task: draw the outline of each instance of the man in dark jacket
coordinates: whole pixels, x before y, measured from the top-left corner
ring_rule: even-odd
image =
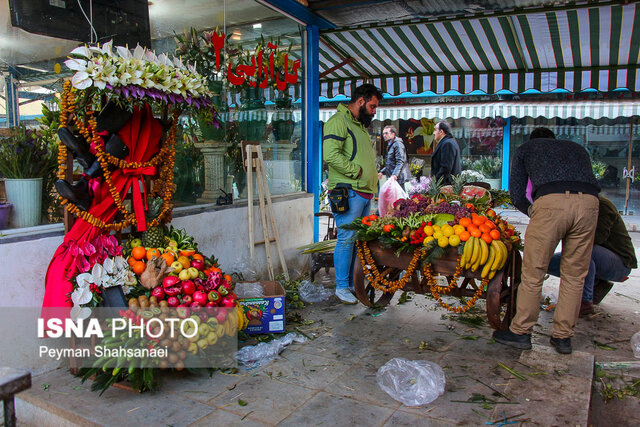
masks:
[[[381,179],[383,174],[388,178],[397,180],[398,183],[402,186],[406,181],[410,179],[410,174],[405,146],[402,139],[397,136],[397,129],[393,126],[386,126],[383,130],[382,136],[387,143],[387,151],[385,163],[385,166],[382,171],[378,174],[378,178]]]
[[[531,331],[537,322],[543,281],[555,249],[559,242],[563,242],[561,281],[558,300],[554,315],[551,342],[556,351],[562,354],[572,353],[571,338],[574,333],[573,329],[578,318],[584,281],[588,271],[598,215],[598,195],[600,188],[593,174],[589,156],[586,150],[577,143],[547,138],[530,139],[516,150],[511,166],[509,186],[511,199],[515,207],[530,217],[525,236],[525,246],[520,285],[518,289],[516,313],[508,330],[494,332],[493,337],[498,342],[522,349],[531,349]],[[529,202],[526,196],[527,181],[531,179],[534,203]]]
[[[437,180],[443,177],[443,184],[447,185],[452,183],[453,176],[461,174],[461,157],[459,145],[452,135],[450,125],[445,121],[441,121],[434,126],[434,141],[437,145],[431,157],[431,175]]]

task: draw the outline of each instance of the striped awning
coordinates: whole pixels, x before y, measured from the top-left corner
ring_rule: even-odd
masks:
[[[505,91],[520,93],[530,90],[545,92],[562,89],[572,92],[593,89],[605,92],[623,88],[635,91],[640,90],[640,69],[637,64],[640,51],[640,7],[636,4],[596,6],[592,4],[541,12],[437,21],[410,22],[393,25],[360,27],[325,31],[321,34],[320,55],[321,95],[330,98],[340,94],[350,96],[352,89],[366,81],[380,87],[384,93],[395,95],[405,92],[418,93],[429,91],[437,94],[452,93],[466,94],[477,90],[490,94]]]
[[[617,124],[613,125],[546,125],[546,127],[553,131],[558,137],[567,136],[577,136],[575,135],[586,136],[617,135],[623,135],[628,136],[631,129],[628,124]],[[511,128],[511,134],[529,134],[540,125],[526,124],[528,125],[513,125]],[[634,135],[640,135],[640,126],[634,126],[633,131]]]
[[[498,117],[514,117],[518,118],[529,117],[535,118],[539,117],[564,119],[571,118],[582,119],[589,118],[594,119],[607,118],[628,117],[640,115],[640,100],[622,100],[620,101],[590,101],[558,102],[554,103],[546,102],[531,103],[523,102],[462,103],[452,104],[428,104],[397,107],[390,107],[382,106],[377,109],[375,119],[379,120],[418,119],[424,118],[435,119],[479,118]],[[335,108],[320,110],[320,120],[325,122],[336,112]]]

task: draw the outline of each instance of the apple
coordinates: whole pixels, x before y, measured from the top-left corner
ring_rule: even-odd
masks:
[[[194,282],[190,280],[186,280],[182,282],[182,290],[184,294],[188,294],[189,295],[193,294],[196,290],[196,286]]]
[[[191,262],[191,266],[199,271],[200,271],[204,270],[205,266],[204,261],[199,259],[193,259]]]
[[[190,307],[192,312],[195,313],[199,312],[202,308],[204,306],[199,303],[194,301],[191,305]],[[183,299],[184,301],[184,298]]]
[[[132,240],[131,239],[130,246],[132,248],[136,248],[134,247],[142,246],[142,242],[140,238],[136,238]]]
[[[167,299],[168,306],[171,307],[177,307],[180,303],[179,299],[175,296],[172,296]]]
[[[200,291],[196,291],[193,295],[193,300],[203,306],[208,302],[207,294],[204,294],[206,293]]]
[[[183,268],[182,264],[178,261],[175,261],[169,266],[174,269],[173,270],[174,273],[180,273],[183,269]]]
[[[218,305],[214,302],[212,301],[208,301],[210,302],[207,302],[206,307],[208,308],[215,307]]]
[[[190,279],[194,279],[198,278],[199,274],[199,270],[193,267],[189,267],[187,270],[190,276]]]
[[[235,307],[236,303],[236,300],[229,295],[224,297],[223,297],[220,303],[220,306],[223,307],[232,308],[230,307]]]
[[[179,304],[176,308],[177,316],[183,319],[189,317],[190,313],[189,307],[183,304]]]
[[[181,270],[178,276],[180,280],[185,281],[192,279],[191,275],[188,269],[185,269]]]
[[[183,295],[182,298],[182,303],[187,306],[191,306],[194,301],[192,295]]]
[[[221,309],[216,313],[215,317],[219,324],[223,324],[225,322],[227,315],[227,310],[223,310]]]
[[[151,292],[152,296],[155,296],[158,301],[159,301],[163,300],[165,296],[165,291],[164,293],[163,287],[157,286],[159,287],[155,287]]]
[[[174,276],[168,276],[163,279],[163,288],[172,287],[176,285],[180,282],[180,279]]]

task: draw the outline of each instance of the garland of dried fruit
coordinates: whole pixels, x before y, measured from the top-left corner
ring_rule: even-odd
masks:
[[[476,292],[471,299],[467,300],[464,306],[453,306],[441,300],[441,296],[446,294],[451,291],[454,287],[457,287],[457,282],[462,272],[462,267],[460,263],[461,257],[458,257],[456,270],[447,287],[438,286],[436,280],[433,275],[431,264],[427,263],[423,266],[422,273],[426,280],[426,283],[429,285],[431,294],[441,306],[449,311],[457,313],[464,313],[472,307],[484,291],[490,280],[488,277],[483,278]]]
[[[160,214],[147,225],[151,227],[157,226],[171,214],[172,206],[171,202],[173,195],[173,171],[175,159],[175,150],[177,127],[178,109],[174,110],[172,116],[172,124],[162,148],[149,162],[129,162],[116,158],[105,152],[101,137],[97,132],[96,120],[93,115],[93,111],[86,110],[86,121],[89,125],[89,129],[76,113],[76,89],[71,87],[71,81],[66,81],[61,98],[61,114],[60,118],[61,126],[69,127],[74,124],[82,136],[96,148],[96,155],[103,171],[104,182],[108,185],[110,193],[118,209],[122,213],[124,218],[122,222],[107,223],[86,211],[80,209],[73,203],[63,197],[61,202],[71,214],[78,216],[92,225],[103,230],[113,230],[118,231],[128,227],[138,225],[134,213],[128,211],[124,205],[119,193],[113,184],[109,164],[121,169],[133,169],[160,166],[159,177],[155,182],[154,193],[160,194],[163,200],[163,204]],[[60,141],[58,160],[58,179],[66,179],[67,149]]]
[[[385,278],[378,269],[366,242],[362,241],[356,240],[355,244],[360,261],[366,278],[375,289],[385,292],[394,292],[403,288],[409,281],[417,269],[418,264],[423,254],[421,249],[416,249],[403,277],[395,281],[391,281]]]

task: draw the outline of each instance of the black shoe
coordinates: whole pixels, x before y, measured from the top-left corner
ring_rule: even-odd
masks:
[[[114,102],[109,101],[104,106],[96,118],[97,130],[100,131],[106,131],[109,133],[114,133],[120,130],[132,116],[132,112],[120,107]]]
[[[552,337],[550,340],[551,345],[553,346],[558,353],[563,354],[572,354],[571,338],[556,338]]]
[[[62,143],[70,150],[71,150],[75,158],[82,167],[86,169],[90,167],[96,158],[94,155],[89,152],[89,146],[86,141],[76,138],[70,130],[65,127],[58,128],[58,135]]]
[[[503,331],[499,330],[494,331],[492,336],[495,341],[500,343],[520,349],[528,350],[532,348],[531,341],[531,334],[516,334],[508,329]]]
[[[595,280],[593,294],[593,304],[599,304],[609,292],[613,286],[612,282],[596,278]]]
[[[124,159],[129,153],[129,149],[125,143],[115,134],[112,134],[105,144],[105,152],[119,159]]]
[[[73,203],[81,209],[87,211],[90,207],[92,198],[89,193],[89,189],[87,181],[82,177],[76,184],[71,185],[67,181],[60,179],[55,183],[55,187],[60,196],[68,200]]]

